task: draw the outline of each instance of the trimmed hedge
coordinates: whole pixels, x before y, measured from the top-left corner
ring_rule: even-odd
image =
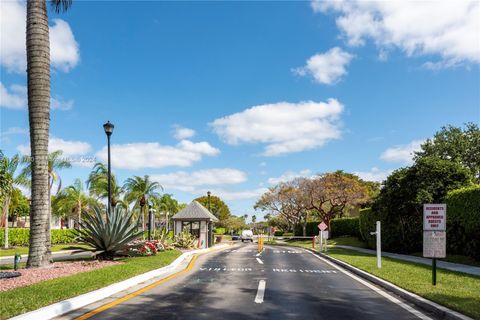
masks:
[[[274,236],[283,236],[284,232],[285,231],[278,230],[274,232]]]
[[[9,240],[9,245],[14,246],[29,246],[29,236],[30,228],[9,228],[8,234]],[[51,229],[51,238],[52,244],[66,244],[75,242],[75,235],[73,229]],[[4,246],[4,236],[4,228],[0,228],[0,246]]]
[[[347,236],[351,236],[360,237],[359,218],[357,217],[346,217],[344,218],[339,218],[331,220],[331,237]]]
[[[447,244],[449,253],[467,255],[477,260],[480,260],[480,186],[473,186],[454,190],[448,193],[445,199],[447,206]]]
[[[349,217],[347,218],[337,218],[330,221],[331,232],[330,237],[349,236],[353,236],[360,237],[359,222],[359,217]],[[322,221],[311,221],[307,222],[306,229],[306,236],[315,236],[319,234],[318,224]],[[300,224],[295,227],[295,236],[303,236],[303,224]]]
[[[359,218],[359,230],[361,238],[365,241],[368,247],[374,249],[376,246],[376,236],[369,233],[375,231],[376,225],[376,221],[379,219],[375,213],[371,208],[366,208],[361,210],[360,209]]]

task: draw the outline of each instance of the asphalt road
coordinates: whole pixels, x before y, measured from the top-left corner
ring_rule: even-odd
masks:
[[[428,318],[404,303],[397,300],[392,301],[368,286],[359,282],[305,250],[282,247],[267,247],[261,256],[256,256],[256,244],[241,244],[226,250],[200,256],[191,271],[169,281],[133,298],[95,315],[90,319],[285,319],[409,319]]]

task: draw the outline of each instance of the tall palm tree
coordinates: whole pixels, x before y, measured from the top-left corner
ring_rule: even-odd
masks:
[[[108,199],[108,170],[105,164],[101,163],[96,163],[88,177],[87,184],[90,194],[94,196],[98,199]],[[121,196],[124,191],[122,187],[118,184],[115,175],[111,174],[111,205],[114,209],[118,202],[121,201]]]
[[[160,197],[155,197],[151,199],[154,207],[159,216],[163,214],[165,216],[166,225],[166,229],[168,232],[169,218],[179,211],[179,205],[177,200],[173,198],[171,194],[164,194]]]
[[[50,227],[51,229],[51,197],[53,185],[58,182],[57,186],[56,195],[60,191],[62,183],[61,177],[58,173],[61,169],[70,168],[71,164],[69,161],[62,157],[63,151],[59,150],[47,154],[47,184],[46,188],[47,202],[47,208],[46,225],[42,229],[45,234],[45,239],[43,235],[38,237],[48,249],[46,255],[51,256],[50,248],[51,244]],[[31,177],[32,196],[31,213],[31,220],[30,230],[31,234],[35,232],[32,230],[37,228],[39,223],[35,219],[33,210],[34,210],[33,200],[34,198],[33,191],[35,183],[34,182],[34,170],[36,162],[36,158],[26,156],[23,161],[28,165],[22,170],[22,176]],[[30,255],[27,261],[27,267],[31,267],[43,266],[51,262],[40,261],[41,265],[34,264],[30,265],[28,261],[30,261]],[[32,245],[32,238],[30,238],[30,245]]]
[[[124,199],[129,203],[134,202],[134,208],[132,209],[138,208],[142,219],[142,229],[145,230],[145,211],[147,202],[149,198],[160,197],[160,194],[156,191],[160,189],[163,190],[163,187],[157,182],[151,181],[149,176],[145,175],[143,178],[138,176],[134,176],[133,178],[128,178],[124,185],[126,192]]]
[[[1,224],[5,226],[5,230],[4,234],[5,240],[5,248],[8,248],[9,244],[8,237],[8,221],[10,201],[14,195],[15,190],[15,186],[24,186],[26,182],[25,176],[21,175],[15,175],[17,169],[20,162],[20,157],[17,155],[15,155],[10,159],[4,156],[0,150],[0,177],[2,182],[0,191],[1,195],[3,209],[2,214]]]
[[[31,155],[31,216],[29,253],[27,267],[37,267],[46,266],[51,263],[49,212],[50,194],[49,196],[48,148],[50,117],[50,45],[48,19],[45,0],[28,0],[26,15],[26,44],[27,66],[28,101]],[[52,7],[58,12],[67,10],[71,6],[72,0],[51,0]]]
[[[83,184],[80,179],[76,179],[73,184],[62,190],[58,193],[53,202],[52,206],[55,212],[65,217],[69,217],[74,216],[77,221],[77,225],[80,226],[81,219],[83,214],[88,210],[98,205],[97,201],[85,193]]]

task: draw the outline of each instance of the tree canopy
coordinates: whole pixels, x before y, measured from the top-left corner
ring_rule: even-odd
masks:
[[[436,132],[433,138],[428,140],[421,146],[421,151],[415,152],[415,161],[426,157],[436,157],[445,160],[456,162],[469,169],[476,179],[477,183],[480,183],[480,130],[477,124],[471,123],[467,123],[464,128],[449,125],[449,126],[442,127],[440,131]]]
[[[223,226],[226,219],[228,219],[231,215],[230,209],[229,209],[228,205],[227,205],[217,196],[212,195],[211,197],[210,195],[210,211],[220,220],[218,224],[219,226]],[[197,201],[201,204],[206,208],[208,209],[209,207],[209,203],[208,196],[201,196],[203,197],[196,198],[195,201]]]

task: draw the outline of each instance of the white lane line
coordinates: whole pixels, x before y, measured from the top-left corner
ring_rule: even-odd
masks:
[[[257,258],[256,257],[257,262],[261,264],[263,264],[263,261],[261,259]]]
[[[254,302],[260,304],[258,303],[263,303],[264,293],[265,293],[266,281],[264,280],[260,280],[259,283],[256,296]]]
[[[265,248],[263,248],[262,251],[256,254],[257,257],[261,255],[265,250]]]
[[[396,298],[379,288],[348,271],[325,259],[315,254],[308,250],[304,250],[311,254],[315,257],[337,269],[348,276],[361,283],[389,300],[394,303],[400,306],[421,319],[426,320],[434,320],[429,317],[405,303]]]

